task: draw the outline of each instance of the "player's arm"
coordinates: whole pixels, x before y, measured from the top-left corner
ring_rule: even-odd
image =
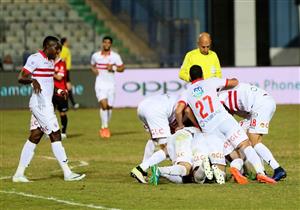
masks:
[[[99,72],[96,67],[96,64],[92,65],[91,64],[91,69],[94,74],[97,75],[99,74]]]
[[[226,89],[230,89],[236,87],[239,83],[239,81],[235,78],[231,78],[233,79],[228,79],[227,78],[226,83],[224,88]]]
[[[193,112],[189,106],[188,106],[184,109],[185,117],[189,118],[187,119],[190,120],[195,127],[199,127],[198,124],[198,123],[195,116],[194,116]]]
[[[30,84],[32,84],[34,92],[36,93],[40,93],[42,89],[41,88],[40,84],[39,83],[36,79],[32,79],[31,77],[31,73],[27,70],[23,68],[20,73],[18,77],[18,82],[25,85]]]
[[[179,101],[176,108],[175,113],[176,120],[178,125],[176,129],[175,129],[176,131],[181,129],[184,128],[183,119],[183,114],[184,110],[186,107],[186,103],[183,101]]]
[[[59,81],[63,79],[63,76],[59,74],[54,74],[53,78],[54,77],[56,80],[60,80]]]
[[[179,78],[187,82],[190,82],[189,69],[190,64],[189,59],[190,59],[188,55],[189,54],[187,54],[184,59],[183,63],[179,72]]]

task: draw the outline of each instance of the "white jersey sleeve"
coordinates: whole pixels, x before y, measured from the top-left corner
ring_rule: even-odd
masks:
[[[213,86],[217,91],[217,89],[222,88],[227,86],[228,80],[226,79],[214,78],[209,79],[211,80],[211,81],[210,85]]]
[[[91,58],[91,65],[95,65],[96,63],[96,58],[95,60],[96,54],[97,53],[94,53]]]
[[[123,62],[119,54],[118,53],[114,53],[114,58],[113,56],[114,60],[112,64],[114,64],[118,66],[122,66],[123,64]]]
[[[35,54],[31,55],[30,55],[27,60],[25,66],[22,68],[30,72],[31,73],[35,72],[34,71],[37,67],[39,63],[38,60],[38,55],[37,57]]]

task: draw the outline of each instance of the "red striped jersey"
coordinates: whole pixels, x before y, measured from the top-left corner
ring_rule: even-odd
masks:
[[[41,93],[37,94],[36,95],[33,91],[30,101],[30,106],[33,105],[39,105],[52,104],[52,99],[54,88],[53,76],[54,74],[54,62],[53,60],[49,60],[43,51],[38,51],[38,52],[29,56],[25,65],[23,68],[23,72],[24,71],[31,74],[32,78],[37,80],[38,81],[40,85],[42,90]]]
[[[122,66],[124,65],[122,60],[119,54],[113,51],[110,51],[108,55],[104,55],[101,50],[93,54],[91,58],[91,65],[96,66],[96,67],[99,72],[99,73],[96,79],[96,84],[102,85],[106,87],[110,86],[114,86],[114,72],[108,71],[107,67],[108,67],[109,64],[114,65],[118,66],[116,67]]]
[[[66,86],[67,80],[67,73],[66,62],[61,59],[60,59],[55,62],[55,74],[56,74],[62,77],[61,81],[54,78],[54,84],[55,88],[60,89],[67,91],[67,84]]]
[[[232,113],[240,111],[245,112],[249,112],[251,111],[254,104],[260,100],[261,96],[264,96],[269,94],[264,90],[257,87],[253,85],[245,83],[239,83],[239,85],[232,89],[228,90],[221,91],[219,94],[219,97],[222,103],[224,103],[229,109]]]

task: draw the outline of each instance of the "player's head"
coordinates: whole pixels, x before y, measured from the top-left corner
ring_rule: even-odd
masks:
[[[59,42],[58,38],[57,38],[53,36],[48,36],[44,39],[43,44],[43,50],[46,55],[49,59],[55,59],[58,51],[59,51],[59,50],[61,46],[61,44]]]
[[[68,41],[66,37],[62,37],[64,38],[61,38],[60,42],[62,45],[63,46],[68,45]]]
[[[204,33],[200,33],[198,37],[198,41],[197,43],[200,50],[201,54],[206,55],[208,54],[210,49],[212,40],[211,39],[210,34],[206,32],[202,32]]]
[[[102,43],[102,49],[105,51],[109,51],[113,42],[113,39],[109,36],[105,36],[104,38],[103,36]]]
[[[199,65],[193,65],[190,69],[190,81],[195,81],[193,80],[201,79],[203,78],[203,74],[202,69]]]

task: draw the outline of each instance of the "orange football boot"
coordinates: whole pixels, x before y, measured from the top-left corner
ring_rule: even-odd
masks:
[[[240,184],[248,184],[248,181],[246,177],[242,175],[238,169],[233,167],[230,167],[230,172],[234,178],[237,183]]]

